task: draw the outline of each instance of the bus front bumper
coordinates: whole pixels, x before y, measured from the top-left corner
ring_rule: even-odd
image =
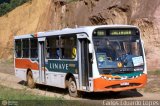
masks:
[[[142,75],[136,78],[129,79],[125,80],[108,80],[101,78],[97,78],[93,80],[94,84],[94,92],[98,92],[109,91],[113,91],[115,92],[128,90],[133,89],[145,87],[143,86],[146,84],[147,80],[147,74],[142,74]]]

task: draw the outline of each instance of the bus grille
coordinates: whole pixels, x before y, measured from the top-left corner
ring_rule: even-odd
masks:
[[[122,85],[118,84],[110,86],[104,87],[107,88],[117,88],[130,87],[142,85],[139,83],[131,83],[128,85]]]

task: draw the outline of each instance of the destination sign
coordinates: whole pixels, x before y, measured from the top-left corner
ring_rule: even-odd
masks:
[[[130,30],[110,30],[110,35],[132,35],[132,31]]]
[[[133,36],[138,35],[139,37],[139,33],[138,29],[134,28],[114,28],[112,29],[98,29],[93,32],[93,36],[102,36],[100,37],[105,36]]]
[[[106,35],[106,31],[104,30],[98,30],[97,33],[98,36],[105,36]]]

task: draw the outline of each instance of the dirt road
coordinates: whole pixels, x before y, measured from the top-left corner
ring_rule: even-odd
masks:
[[[1,85],[12,88],[19,90],[26,90],[30,92],[38,95],[42,95],[54,97],[56,96],[57,97],[63,98],[69,100],[104,100],[113,99],[130,100],[160,100],[160,93],[154,92],[156,93],[148,93],[141,91],[137,92],[133,91],[127,91],[123,92],[118,95],[114,95],[111,93],[86,93],[84,97],[82,98],[73,98],[69,96],[67,90],[57,88],[48,86],[38,85],[37,88],[33,89],[31,89],[24,85],[24,81],[21,80],[17,78],[13,75],[5,73],[0,72],[0,85]]]

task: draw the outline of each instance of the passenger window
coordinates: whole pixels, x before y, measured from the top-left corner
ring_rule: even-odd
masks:
[[[30,57],[33,58],[37,58],[38,56],[38,40],[36,39],[30,39]]]
[[[61,49],[62,57],[60,58],[65,59],[75,59],[77,54],[77,41],[76,36],[72,36],[68,35],[68,36],[61,37],[60,48]]]
[[[59,37],[50,37],[48,38],[47,39],[46,44],[46,48],[47,54],[46,52],[46,57],[52,59],[58,59],[60,56],[59,43]]]
[[[29,56],[29,39],[24,39],[22,40],[23,44],[23,58],[28,58]]]
[[[18,58],[21,58],[21,51],[22,53],[21,46],[21,40],[15,40],[15,54],[16,52],[15,56]]]

